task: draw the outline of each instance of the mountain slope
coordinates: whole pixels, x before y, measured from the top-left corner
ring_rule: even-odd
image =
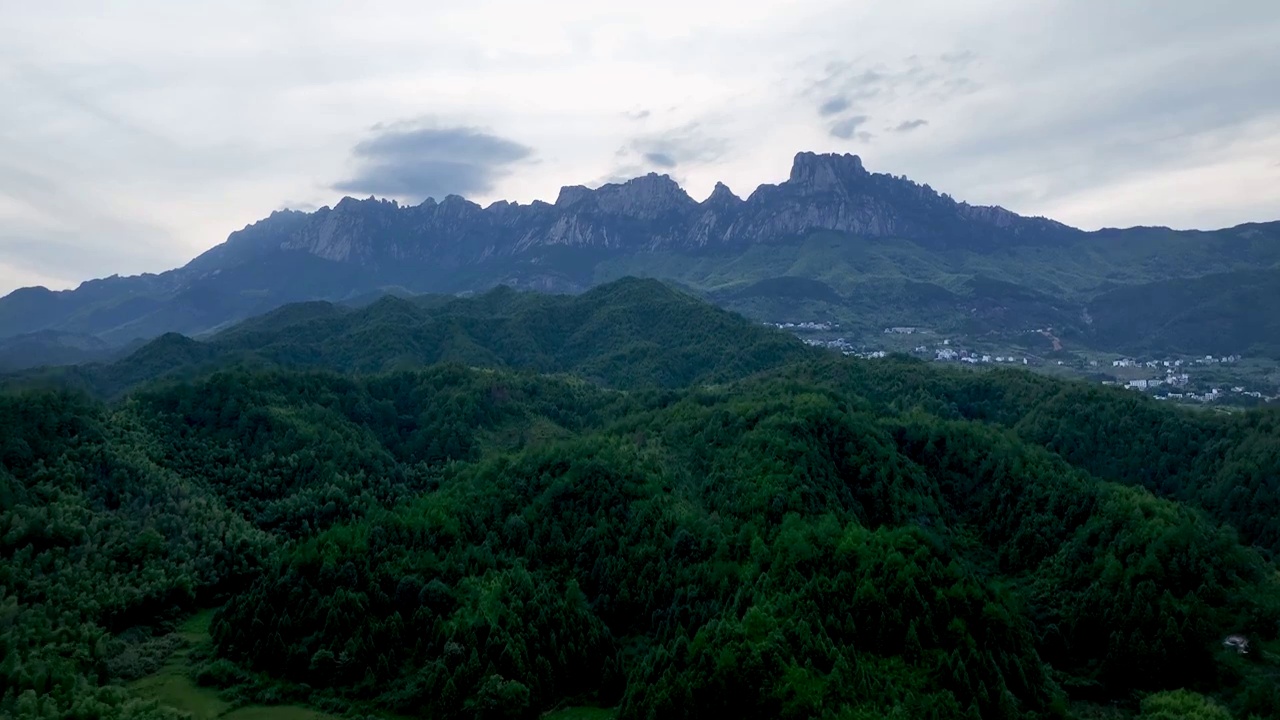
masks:
[[[928,284],[925,294],[971,294],[964,283],[979,277],[1016,284],[1031,302],[1011,304],[997,329],[1017,331],[1043,324],[1044,307],[1081,309],[1101,288],[1276,266],[1280,261],[1280,223],[1254,224],[1212,232],[1179,232],[1157,227],[1086,233],[1047,219],[1023,217],[1001,208],[971,206],[902,177],[867,171],[857,156],[798,153],[786,181],[760,187],[742,200],[722,184],[702,203],[691,199],[671,178],[654,174],[594,189],[563,187],[555,203],[496,203],[484,208],[455,195],[409,207],[385,200],[348,198],[312,213],[278,212],[237,232],[184,267],[157,275],[96,280],[64,293],[29,287],[0,299],[0,338],[46,330],[97,337],[114,346],[171,332],[198,336],[291,302],[318,300],[340,302],[395,288],[398,293],[464,293],[501,286],[574,293],[624,276],[655,276],[726,301],[729,308],[752,313],[760,303],[736,303],[725,293],[783,276],[823,281],[845,297],[886,297],[843,310],[845,322],[873,327],[894,324],[965,326],[965,313],[929,309],[913,314],[911,294]],[[897,283],[911,293],[885,296],[886,283]]]
[[[126,354],[128,350],[111,344],[96,337],[45,330],[0,339],[0,373],[21,370],[27,368],[45,366],[72,365],[95,361],[108,361]]]
[[[1113,289],[1094,298],[1089,307],[1094,333],[1101,341],[1135,354],[1164,350],[1200,355],[1248,354],[1280,357],[1280,269],[1260,269],[1217,274],[1191,279],[1179,279]]]

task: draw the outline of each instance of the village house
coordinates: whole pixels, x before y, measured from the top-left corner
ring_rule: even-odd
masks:
[[[1234,634],[1227,637],[1223,640],[1223,646],[1228,649],[1234,649],[1239,655],[1247,654],[1249,650],[1249,642],[1247,638],[1242,635]]]

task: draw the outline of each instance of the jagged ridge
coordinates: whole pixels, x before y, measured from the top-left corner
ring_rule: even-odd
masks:
[[[802,152],[796,156],[789,179],[777,185],[763,185],[743,201],[720,182],[705,202],[694,201],[670,176],[653,173],[618,184],[607,184],[593,190],[580,185],[563,187],[554,204],[497,202],[485,208],[455,195],[409,207],[390,201],[344,199],[332,208],[321,208],[301,222],[295,216],[271,217],[232,236],[227,245],[242,244],[241,235],[254,237],[262,248],[303,250],[329,260],[379,265],[418,261],[439,268],[455,268],[548,245],[635,250],[688,249],[776,242],[819,230],[830,230],[868,237],[897,237],[939,244],[992,245],[1072,236],[1079,232],[1047,219],[1022,217],[1001,208],[970,206],[899,176],[868,173],[858,156]]]
[[[986,272],[1048,294],[1080,293],[1105,282],[1140,282],[1275,265],[1279,257],[1280,223],[1204,234],[1154,229],[1086,233],[1047,219],[1023,217],[999,207],[972,206],[902,177],[868,171],[856,155],[797,153],[786,181],[761,186],[743,200],[721,182],[703,202],[694,201],[670,176],[653,174],[593,189],[577,186],[563,187],[554,203],[495,202],[486,208],[455,195],[407,207],[391,200],[349,198],[311,213],[280,211],[237,232],[184,267],[160,274],[89,281],[73,291],[20,290],[0,300],[0,338],[47,330],[102,339],[114,347],[174,331],[196,336],[289,303],[309,300],[348,301],[385,291],[457,294],[502,285],[553,292],[579,292],[606,280],[632,274],[675,280],[705,292],[790,274],[831,283],[848,295],[864,272],[895,274],[911,281],[952,283]],[[825,248],[803,247],[806,239],[826,230],[833,234]],[[876,248],[898,245],[882,257]]]

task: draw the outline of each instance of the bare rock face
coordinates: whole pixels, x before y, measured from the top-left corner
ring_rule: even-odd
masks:
[[[348,199],[313,213],[301,227],[291,219],[288,231],[266,241],[278,248],[302,250],[328,260],[377,267],[393,262],[415,261],[453,268],[553,247],[625,251],[689,250],[787,241],[823,229],[872,239],[894,237],[941,245],[995,248],[1006,242],[1059,238],[1077,232],[1055,222],[1020,216],[999,207],[969,206],[901,177],[868,172],[857,155],[802,152],[796,155],[788,179],[778,185],[762,185],[744,201],[721,182],[704,202],[695,202],[671,177],[654,173],[593,189],[581,185],[562,187],[554,205],[540,202],[525,206],[500,201],[484,208],[456,196],[407,208],[388,201]],[[257,228],[256,235],[272,236],[268,228]]]
[[[842,155],[828,154],[821,155],[809,152],[802,152],[797,154],[794,160],[788,183],[798,191],[810,195],[833,193],[847,195],[856,183],[869,175],[858,156],[849,154]]]
[[[651,173],[624,183],[606,185],[595,191],[597,206],[603,214],[645,220],[654,220],[674,216],[682,217],[697,205],[670,176]]]
[[[562,188],[554,204],[495,202],[484,208],[455,194],[408,207],[391,200],[347,198],[312,212],[280,211],[237,232],[184,267],[156,275],[90,281],[68,293],[16,293],[5,300],[0,331],[12,334],[48,328],[84,328],[131,338],[134,332],[197,331],[289,301],[343,297],[393,285],[425,293],[482,289],[496,282],[541,289],[579,290],[594,284],[596,263],[627,253],[735,253],[758,244],[789,243],[820,230],[848,234],[851,242],[873,242],[878,238],[908,239],[920,245],[983,252],[1018,244],[1069,242],[1080,232],[1048,220],[1022,217],[999,207],[968,206],[905,178],[869,172],[857,155],[797,153],[786,181],[760,186],[744,200],[720,182],[703,202],[694,201],[671,177],[654,173],[592,189],[581,185]],[[88,321],[84,308],[106,308]],[[167,303],[173,306],[170,316],[156,310]]]

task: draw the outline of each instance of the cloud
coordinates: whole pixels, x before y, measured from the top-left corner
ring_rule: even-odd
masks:
[[[879,95],[887,78],[883,70],[872,68],[857,70],[852,62],[842,60],[835,60],[827,63],[821,76],[814,80],[804,89],[803,94],[811,96],[818,96],[821,100],[819,107],[820,114],[829,114],[847,109],[851,106]],[[844,105],[830,112],[822,112],[829,107],[831,100],[839,98],[844,101]]]
[[[857,135],[862,139],[870,139],[870,134],[863,132],[861,133],[857,132],[858,128],[866,123],[869,118],[864,115],[857,115],[842,119],[831,125],[829,132],[831,136],[842,139],[850,139]]]
[[[867,123],[873,114],[897,108],[904,103],[915,105],[923,101],[938,103],[960,95],[977,91],[981,87],[976,81],[959,73],[976,60],[976,54],[968,50],[941,54],[928,61],[915,54],[895,63],[866,64],[842,59],[827,61],[819,74],[800,90],[801,96],[817,103],[817,112],[827,125],[828,136],[843,140],[871,141],[875,135],[860,128]],[[885,128],[891,132],[907,132],[928,124],[924,119],[906,121],[895,127]]]
[[[140,219],[118,215],[114,208],[100,206],[92,196],[86,198],[58,179],[36,171],[0,161],[0,199],[9,201],[0,213],[0,263],[46,277],[81,278],[106,275],[140,265],[157,256],[163,256],[163,262],[174,264],[182,259],[181,253],[175,253],[163,230]],[[79,228],[92,228],[92,234],[83,233]]]
[[[620,149],[616,156],[625,160],[635,153],[649,166],[663,169],[671,169],[681,166],[712,162],[719,158],[727,151],[728,143],[721,138],[706,135],[699,123],[694,122],[650,135],[635,138],[626,146]]]
[[[609,184],[621,184],[646,174],[647,168],[640,165],[629,165],[617,168],[612,171],[591,181],[583,184],[586,186],[594,189]]]
[[[663,152],[647,152],[643,154],[643,158],[651,164],[658,167],[665,168],[674,168],[678,163],[670,154]]]
[[[924,126],[928,125],[928,121],[924,119],[914,119],[912,120],[904,121],[892,128],[892,132],[909,132]]]
[[[819,115],[828,116],[848,110],[865,114],[871,103],[885,103],[924,98],[938,103],[956,96],[977,91],[982,86],[963,72],[977,61],[978,56],[969,50],[943,54],[932,60],[923,60],[916,54],[895,63],[880,62],[868,66],[858,62],[842,59],[828,61],[819,75],[802,90],[802,95],[819,99]],[[833,104],[836,99],[845,102]]]
[[[1168,16],[1146,20],[1132,8],[1117,6],[1091,15],[1062,6],[1049,15],[1023,47],[1004,49],[999,66],[985,69],[997,78],[981,77],[985,90],[946,109],[946,130],[903,147],[894,164],[942,188],[961,188],[969,202],[1001,204],[1026,214],[1044,214],[1085,228],[1140,224],[1209,228],[1250,219],[1273,218],[1277,192],[1260,185],[1251,159],[1276,152],[1280,131],[1280,95],[1264,90],[1280,70],[1280,57],[1270,50],[1268,36],[1280,31],[1280,14],[1274,6],[1252,18],[1255,29],[1190,3],[1170,6]],[[1088,43],[1068,48],[1052,46],[1065,33],[1089,30]],[[1190,52],[1185,44],[1196,37],[1220,37],[1200,52]],[[1233,196],[1216,196],[1217,187],[1232,174]],[[1077,57],[1078,64],[1057,61],[1064,57]],[[1168,178],[1178,178],[1178,189],[1171,189]],[[984,123],[999,117],[994,129]]]
[[[333,189],[361,195],[368,194],[418,201],[430,197],[439,200],[451,194],[470,196],[491,192],[496,181],[508,173],[511,166],[532,156],[532,149],[517,142],[472,127],[437,127],[419,121],[374,125],[373,136],[357,144],[352,151],[358,167],[355,177],[333,184]]]
[[[88,245],[78,242],[76,235],[41,227],[31,227],[0,232],[0,263],[48,276],[64,278],[110,275],[108,268],[121,263],[120,250],[112,246]],[[112,241],[121,242],[128,238],[113,234]],[[134,256],[128,259],[136,262],[143,258]]]
[[[945,52],[939,56],[939,60],[943,63],[955,67],[963,67],[969,65],[975,61],[977,57],[976,53],[968,50]]]
[[[586,185],[593,187],[614,183],[621,183],[650,172],[662,173],[683,184],[687,177],[685,173],[691,168],[705,167],[722,159],[729,151],[730,143],[722,137],[706,134],[702,121],[695,121],[653,133],[633,138],[613,153],[614,167]]]
[[[583,13],[569,0],[534,5],[503,0],[448,5],[392,0],[372,6],[334,2],[315,12],[266,11],[249,0],[225,0],[214,13],[200,3],[144,3],[79,22],[56,3],[7,3],[0,58],[0,164],[39,174],[49,187],[0,169],[0,251],[0,293],[23,276],[78,280],[107,273],[166,270],[270,212],[279,200],[330,205],[335,180],[361,194],[379,189],[433,196],[491,185],[490,195],[527,202],[588,179],[669,171],[700,193],[720,180],[739,188],[777,180],[797,150],[845,149],[874,127],[877,143],[867,165],[918,179],[974,203],[993,203],[1086,226],[1140,224],[1204,227],[1274,217],[1280,196],[1272,162],[1280,157],[1280,94],[1273,91],[1279,68],[1280,5],[1272,0],[1239,0],[1228,14],[1211,3],[1171,0],[1154,13],[1142,3],[1091,2],[875,3],[804,0],[740,3],[728,14],[723,3],[596,3],[599,12]],[[385,145],[353,153],[355,142],[431,130],[439,141],[447,127],[535,148],[542,165],[476,151],[446,155],[423,151],[402,162]],[[429,116],[459,119],[385,127],[342,144],[333,142],[380,119]],[[858,116],[870,118],[847,138],[832,137],[832,126]],[[892,132],[896,124],[929,117],[928,131]],[[668,19],[678,14],[688,22],[673,33]]]
[[[828,116],[840,113],[849,108],[851,103],[848,97],[842,95],[838,95],[829,98],[819,106],[818,111],[821,116]]]
[[[145,124],[108,108],[105,103],[99,102],[91,95],[80,90],[62,74],[48,71],[29,63],[17,63],[14,67],[16,77],[26,84],[37,85],[42,93],[66,107],[88,118],[112,129],[115,137],[130,144],[135,152],[139,149],[154,150],[171,154],[178,152],[180,148],[163,134],[147,128]]]

